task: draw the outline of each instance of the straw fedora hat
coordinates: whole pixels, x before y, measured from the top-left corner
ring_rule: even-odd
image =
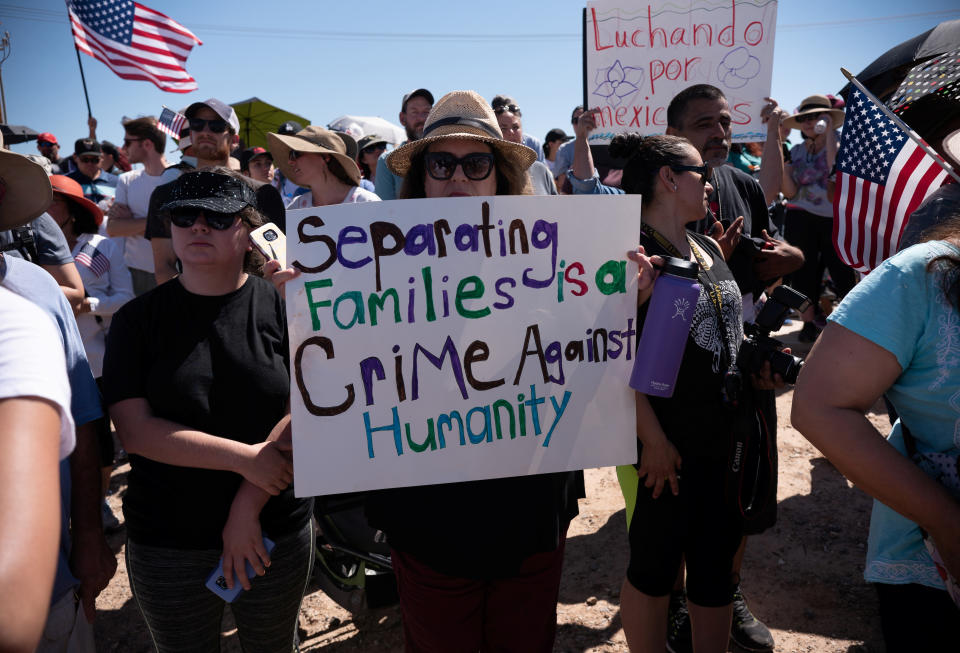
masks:
[[[81,185],[72,178],[62,175],[50,175],[50,182],[53,191],[59,194],[89,214],[98,226],[102,224],[103,218],[103,213],[99,206],[85,197]]]
[[[783,124],[793,129],[800,129],[800,125],[797,121],[797,117],[813,114],[829,113],[832,118],[832,129],[838,129],[842,126],[844,119],[844,111],[842,110],[833,108],[831,101],[825,95],[812,95],[803,100],[798,110],[792,115],[783,121]]]
[[[50,182],[44,168],[22,155],[3,149],[3,139],[0,133],[0,230],[5,230],[20,226],[40,216],[47,208],[52,200],[52,191]]]
[[[480,95],[473,91],[453,91],[442,97],[431,109],[424,126],[423,135],[420,139],[406,143],[393,151],[386,160],[389,169],[396,175],[405,176],[409,170],[411,158],[431,143],[450,138],[473,140],[489,144],[507,159],[515,161],[525,171],[536,159],[536,152],[523,145],[504,140],[497,120],[492,108]]]
[[[291,171],[289,161],[289,155],[290,151],[325,154],[332,156],[340,163],[349,178],[353,181],[355,185],[359,185],[361,176],[357,164],[347,153],[347,147],[341,136],[337,133],[319,126],[310,125],[293,135],[284,135],[273,133],[267,133],[269,149],[276,163],[284,175],[289,178]]]

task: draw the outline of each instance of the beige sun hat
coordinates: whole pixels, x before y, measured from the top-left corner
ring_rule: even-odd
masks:
[[[833,108],[831,101],[824,95],[813,95],[804,99],[795,113],[783,121],[784,125],[792,129],[800,129],[800,125],[796,119],[800,116],[812,114],[829,113],[832,118],[832,129],[838,129],[842,126],[844,119],[844,110]]]
[[[359,185],[361,176],[357,164],[347,153],[347,147],[341,136],[337,133],[319,126],[310,125],[293,135],[282,135],[274,133],[267,133],[269,149],[276,163],[285,176],[290,177],[289,154],[291,150],[301,152],[327,154],[333,156],[341,165],[349,178],[353,181],[355,185]]]
[[[51,203],[53,195],[50,181],[43,167],[24,156],[4,149],[2,133],[0,136],[0,180],[2,184],[0,202],[0,230],[5,230],[20,226],[40,216]]]
[[[442,97],[431,109],[424,126],[423,135],[420,139],[406,143],[393,151],[386,159],[389,169],[396,175],[405,176],[409,170],[411,158],[433,142],[451,138],[474,140],[490,144],[505,158],[514,161],[525,171],[536,159],[536,153],[528,147],[504,140],[496,116],[487,101],[474,91],[453,91]]]

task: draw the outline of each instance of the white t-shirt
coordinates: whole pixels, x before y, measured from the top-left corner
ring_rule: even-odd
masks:
[[[128,205],[133,214],[134,218],[146,220],[151,194],[156,187],[171,180],[164,174],[154,176],[147,174],[144,169],[138,169],[120,174],[117,185],[115,202]],[[142,236],[129,236],[125,238],[124,257],[127,267],[153,273],[155,269],[151,242]]]
[[[347,194],[341,203],[353,203],[375,201],[381,201],[379,196],[372,192],[364,189],[358,186],[354,186]],[[287,206],[287,210],[290,210],[313,207],[312,196],[312,192],[308,192],[293,199]]]
[[[39,307],[8,289],[0,285],[0,314],[4,315],[0,323],[0,399],[16,397],[40,397],[55,404],[60,414],[60,456],[61,460],[70,454],[75,444],[75,431],[70,409],[71,393],[66,371],[66,361],[59,334],[52,320]]]

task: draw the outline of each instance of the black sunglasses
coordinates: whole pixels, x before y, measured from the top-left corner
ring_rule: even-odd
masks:
[[[203,215],[207,225],[214,230],[225,230],[229,228],[233,225],[237,218],[236,214],[219,212],[209,210],[196,207],[179,207],[170,211],[170,217],[171,223],[178,227],[185,228],[189,228],[193,226],[200,215]]]
[[[189,126],[191,131],[202,132],[206,126],[212,133],[221,134],[227,130],[228,124],[224,119],[214,119],[210,120],[197,118],[189,119]]]
[[[495,160],[493,153],[472,153],[460,158],[446,152],[430,152],[425,155],[426,169],[429,175],[436,180],[449,180],[454,174],[457,167],[461,166],[466,177],[471,180],[478,181],[488,177],[493,169]]]
[[[700,183],[705,185],[710,179],[712,175],[712,167],[708,164],[704,163],[702,166],[684,165],[671,165],[670,169],[676,172],[687,171],[695,172],[700,174]]]
[[[797,123],[804,123],[813,121],[817,119],[820,113],[811,113],[805,115],[797,116],[795,119]]]
[[[100,159],[100,156],[82,156],[78,159],[84,163],[99,163]]]
[[[386,143],[378,143],[374,144],[364,147],[360,153],[367,154],[378,151],[382,151],[386,149]]]
[[[519,107],[514,104],[510,104],[506,105],[499,105],[493,109],[496,114],[500,114],[505,112],[509,112],[514,113],[520,115],[521,112]]]

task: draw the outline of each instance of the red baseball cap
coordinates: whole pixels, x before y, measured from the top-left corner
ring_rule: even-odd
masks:
[[[46,132],[39,134],[37,138],[38,142],[45,142],[54,144],[59,145],[59,144],[56,138],[52,133]]]

